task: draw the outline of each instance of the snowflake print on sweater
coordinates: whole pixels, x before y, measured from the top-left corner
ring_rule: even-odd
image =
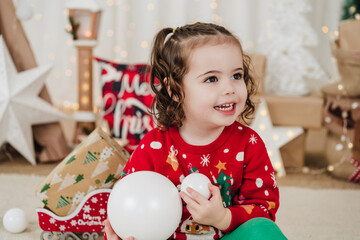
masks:
[[[201,158],[202,162],[201,160],[201,163],[203,167],[205,166],[209,166],[208,165],[210,161],[210,156],[208,153],[207,155],[203,154],[203,156]]]
[[[232,220],[228,229],[223,232],[211,226],[204,226],[194,222],[186,207],[183,208],[182,219],[177,229],[171,237],[173,239],[220,239],[224,233],[232,231],[245,222],[256,217],[263,217],[275,220],[275,215],[279,205],[279,193],[275,178],[275,174],[263,142],[257,133],[250,128],[236,122],[229,126],[225,127],[218,139],[208,145],[200,146],[189,145],[182,139],[177,128],[170,128],[166,130],[154,129],[146,134],[128,162],[124,169],[123,175],[131,174],[132,172],[145,170],[154,171],[168,177],[176,186],[180,186],[183,178],[194,172],[199,172],[207,176],[213,184],[219,187],[223,201],[223,205],[229,209],[232,215]]]

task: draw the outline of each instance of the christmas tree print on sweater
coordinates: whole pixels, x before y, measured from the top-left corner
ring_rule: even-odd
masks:
[[[234,194],[229,188],[233,185],[233,179],[231,175],[229,176],[228,176],[221,171],[217,179],[215,179],[214,175],[210,172],[212,176],[214,183],[217,184],[220,190],[221,195],[223,199],[223,203],[224,207],[232,206],[231,205],[231,204]]]

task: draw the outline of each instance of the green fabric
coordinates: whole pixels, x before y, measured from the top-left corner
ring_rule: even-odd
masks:
[[[272,221],[266,218],[255,218],[248,221],[241,225],[236,229],[232,232],[225,235],[221,240],[283,240],[287,239],[283,234],[277,225]]]

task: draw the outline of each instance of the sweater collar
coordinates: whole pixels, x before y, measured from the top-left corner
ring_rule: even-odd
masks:
[[[205,153],[209,153],[215,151],[225,143],[230,136],[233,129],[235,125],[235,123],[232,124],[228,126],[226,126],[218,138],[212,142],[206,145],[192,145],[185,142],[181,136],[177,127],[173,127],[169,128],[169,131],[171,139],[175,142],[177,146],[176,147],[188,153],[198,154]]]

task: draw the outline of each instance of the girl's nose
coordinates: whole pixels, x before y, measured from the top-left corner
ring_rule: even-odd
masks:
[[[228,81],[224,81],[224,94],[227,95],[234,94],[235,92],[235,90],[234,81],[230,80],[226,80]]]

